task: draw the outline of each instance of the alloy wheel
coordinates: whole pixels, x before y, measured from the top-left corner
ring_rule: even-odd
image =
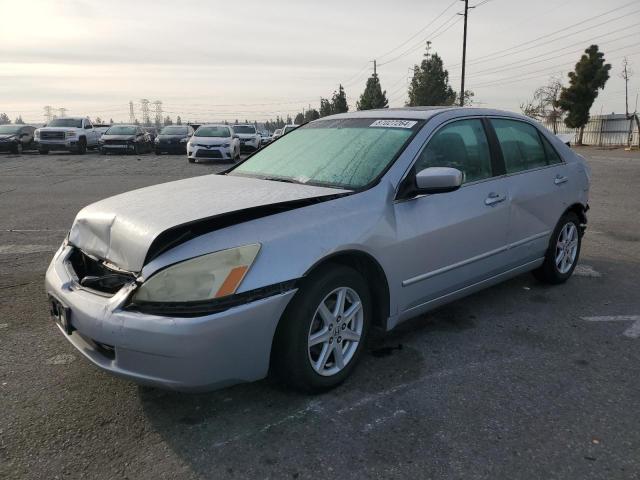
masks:
[[[364,316],[361,299],[354,289],[347,287],[341,287],[334,290],[325,297],[315,311],[308,334],[308,357],[315,372],[323,376],[332,376],[344,369],[352,359],[358,347],[363,332]]]
[[[555,252],[555,263],[558,270],[561,274],[565,274],[570,271],[574,264],[577,255],[578,245],[578,231],[576,225],[572,222],[565,224],[558,237]]]

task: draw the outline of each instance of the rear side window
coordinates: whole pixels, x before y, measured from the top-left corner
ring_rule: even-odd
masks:
[[[542,135],[540,135],[544,148],[546,155],[547,161],[549,165],[553,164],[557,164],[562,162],[562,160],[556,151],[551,145],[549,141]]]
[[[506,173],[515,173],[523,171],[542,167],[547,165],[547,156],[539,134],[536,128],[526,123],[514,120],[492,119],[491,122],[494,128],[501,147],[505,163]]]
[[[492,177],[491,156],[489,146],[482,122],[478,119],[467,119],[453,122],[442,127],[431,139],[416,162],[416,172],[429,167],[450,167],[458,169],[464,173],[464,184]]]

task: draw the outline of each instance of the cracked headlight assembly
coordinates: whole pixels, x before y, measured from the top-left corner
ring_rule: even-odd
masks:
[[[153,275],[140,286],[132,298],[133,302],[192,302],[203,301],[221,298],[234,294],[237,290],[260,250],[260,244],[251,244],[243,246],[224,250],[190,259],[170,266]]]

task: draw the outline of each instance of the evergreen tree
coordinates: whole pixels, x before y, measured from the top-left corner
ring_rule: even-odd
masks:
[[[332,113],[335,114],[348,112],[349,109],[346,97],[345,91],[342,85],[340,83],[338,91],[334,91],[332,98],[331,105]]]
[[[388,100],[386,96],[386,91],[382,91],[381,85],[377,73],[374,73],[367,81],[365,89],[356,105],[357,110],[368,110],[373,109],[388,108]]]
[[[176,119],[176,124],[178,125],[182,125],[182,120],[180,116],[178,115]]]
[[[109,122],[110,124],[114,124],[114,120],[111,118]]]
[[[97,116],[94,122],[94,123],[98,124],[102,124],[102,120],[101,117]]]
[[[294,119],[294,123],[298,125],[299,125],[305,122],[305,118],[303,114],[302,113],[298,113],[295,117]]]
[[[310,122],[312,121],[320,118],[320,115],[317,109],[310,109],[305,112],[304,119],[304,123]]]
[[[420,65],[414,65],[414,74],[409,89],[409,101],[406,106],[443,106],[452,105],[456,99],[456,94],[449,84],[448,78],[448,71],[444,69],[441,57],[436,52],[432,55],[428,54],[429,45]]]
[[[7,124],[11,124],[11,120],[10,119],[6,113],[0,113],[0,125]]]
[[[285,126],[287,124],[292,124],[292,119],[290,115],[287,115]],[[283,126],[284,128],[284,125]]]
[[[171,120],[170,116],[167,116],[164,120],[164,124],[165,126],[170,125],[174,124],[173,123],[172,118]]]
[[[562,88],[559,99],[557,103],[561,110],[567,113],[565,123],[568,128],[580,128],[578,144],[582,144],[584,128],[589,119],[589,111],[598,95],[600,89],[603,89],[608,79],[611,65],[605,63],[604,54],[600,52],[597,45],[591,45],[585,52],[575,67],[574,71],[569,73],[569,86]]]
[[[17,124],[25,124],[25,123],[22,118],[20,114],[15,120],[14,123]]]
[[[319,110],[320,117],[323,117],[328,116],[333,114],[331,102],[327,99],[323,98],[321,98],[320,103],[320,112]]]

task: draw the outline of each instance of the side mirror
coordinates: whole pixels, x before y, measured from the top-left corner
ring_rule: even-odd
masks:
[[[418,172],[415,177],[415,182],[417,190],[419,194],[433,194],[450,192],[458,189],[462,185],[463,175],[461,171],[457,169],[448,167],[429,167]]]

